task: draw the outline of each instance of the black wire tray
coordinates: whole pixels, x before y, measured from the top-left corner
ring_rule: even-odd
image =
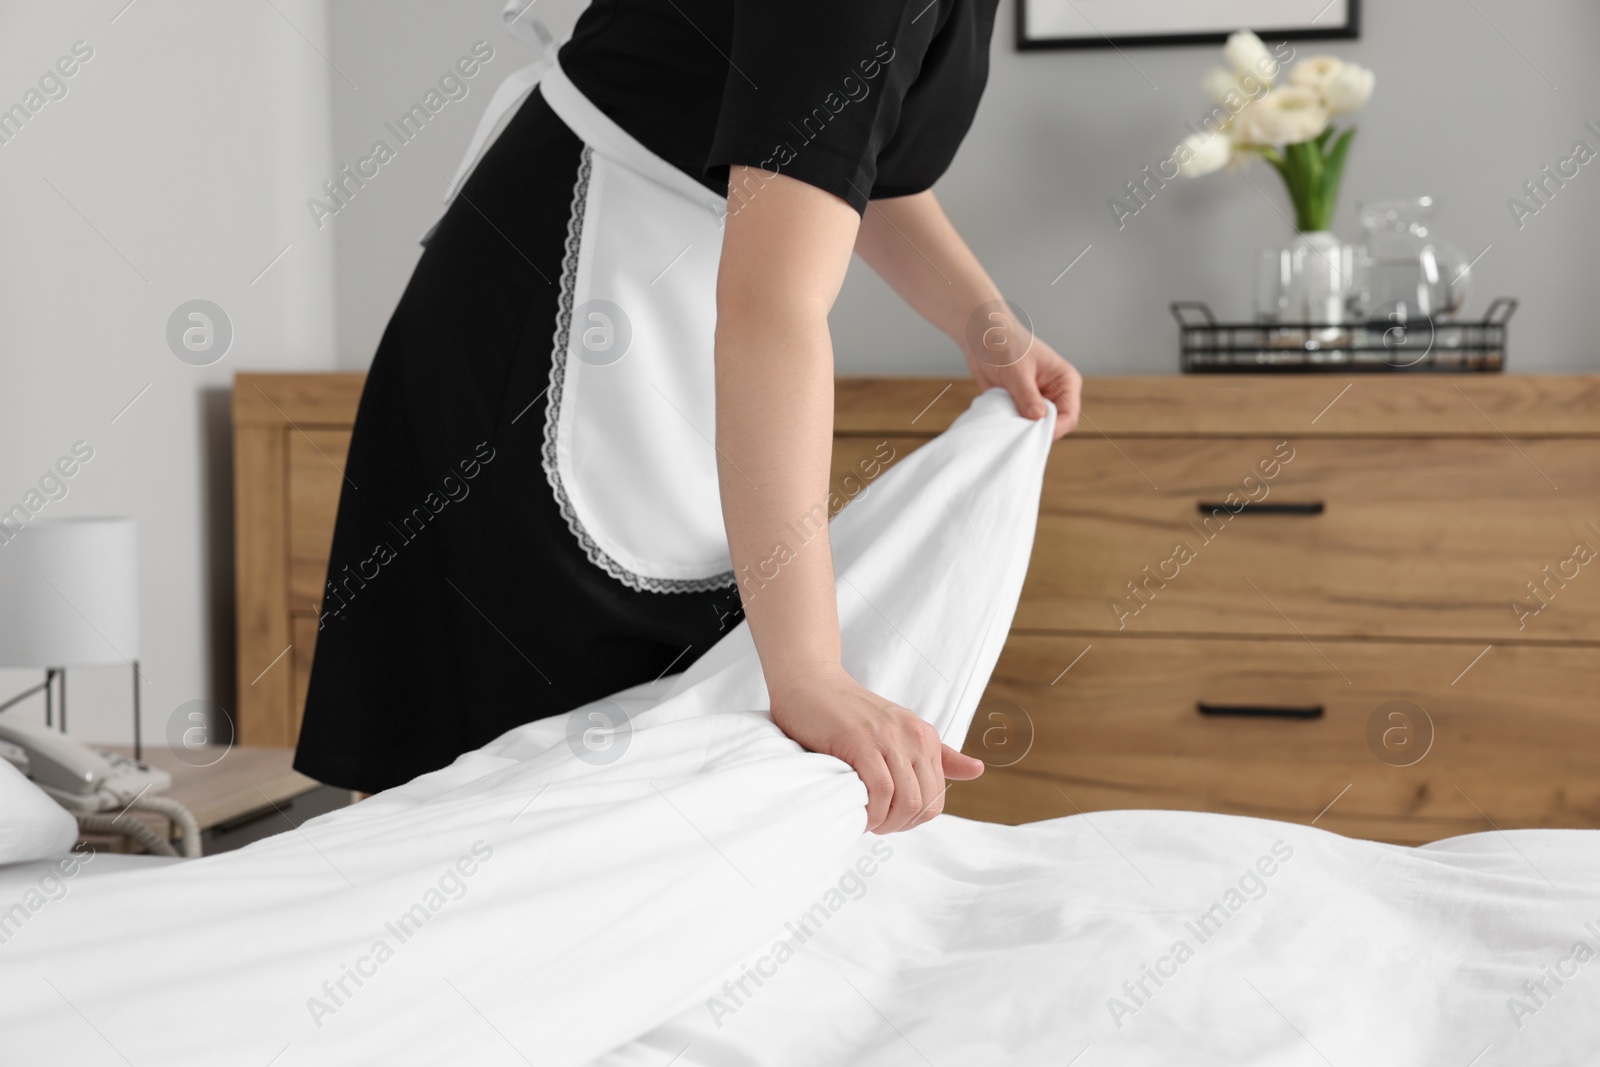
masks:
[[[1220,323],[1204,302],[1176,301],[1170,307],[1179,324],[1181,371],[1188,373],[1269,372],[1503,372],[1507,349],[1507,323],[1520,302],[1504,297],[1494,300],[1480,321],[1433,322],[1429,319],[1337,324],[1299,323]]]

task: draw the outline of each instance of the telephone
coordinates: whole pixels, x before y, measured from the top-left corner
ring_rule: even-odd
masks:
[[[119,833],[132,837],[155,853],[177,855],[172,846],[139,820],[122,820],[122,814],[131,809],[152,811],[168,818],[181,832],[185,856],[200,855],[199,829],[191,812],[173,799],[154,795],[167,790],[173,782],[168,772],[119,754],[90,748],[54,730],[0,719],[0,756],[18,766],[35,784],[75,816],[85,831]]]
[[[120,809],[144,792],[162,792],[171,787],[171,776],[166,772],[117,754],[91,749],[56,731],[0,719],[0,740],[21,749],[27,763],[19,769],[63,806],[75,812],[94,812]]]

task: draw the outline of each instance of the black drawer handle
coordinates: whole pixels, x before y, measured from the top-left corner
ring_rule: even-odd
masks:
[[[1250,513],[1269,515],[1319,515],[1325,512],[1325,504],[1321,501],[1297,502],[1261,503],[1246,501],[1236,506],[1218,502],[1202,502],[1197,503],[1197,509],[1201,514],[1209,516],[1216,512],[1224,512],[1236,514]]]
[[[1198,702],[1196,706],[1199,713],[1205,716],[1216,716],[1260,718],[1278,718],[1302,720],[1320,719],[1324,713],[1324,706],[1291,707],[1264,705],[1233,705]]]

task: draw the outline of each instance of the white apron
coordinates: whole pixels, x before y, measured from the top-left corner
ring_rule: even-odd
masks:
[[[725,201],[642,145],[583,96],[556,63],[554,37],[513,0],[503,14],[512,35],[546,51],[540,61],[514,73],[496,90],[447,195],[447,205],[506,121],[538,84],[548,105],[585,144],[574,192],[553,348],[542,464],[563,516],[589,559],[630,588],[654,592],[695,592],[731,586],[734,580],[720,505],[715,446],[713,355],[716,283]]]

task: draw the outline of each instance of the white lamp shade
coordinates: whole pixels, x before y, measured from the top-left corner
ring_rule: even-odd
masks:
[[[72,518],[64,519],[35,519],[19,529],[0,529],[0,667],[71,667],[123,663],[138,656],[136,527],[133,518]]]

